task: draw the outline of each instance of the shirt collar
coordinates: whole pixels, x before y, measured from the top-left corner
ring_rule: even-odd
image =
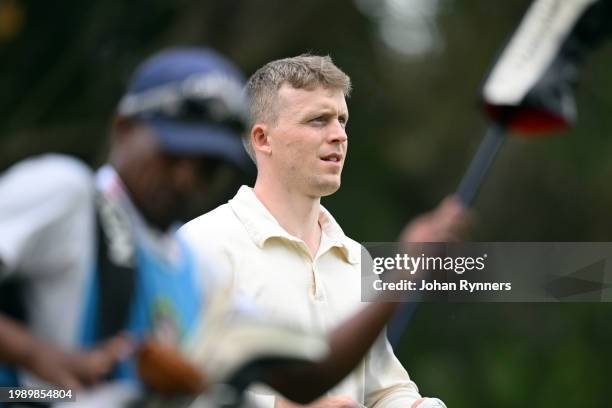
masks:
[[[271,238],[281,238],[296,242],[302,242],[300,239],[290,234],[285,230],[257,197],[249,186],[242,186],[233,199],[229,201],[230,207],[243,224],[252,240],[259,248],[263,248],[266,241]],[[352,264],[358,263],[360,258],[359,250],[343,232],[341,228],[329,212],[324,207],[320,205],[319,222],[322,232],[319,254],[323,254],[332,248],[337,247],[343,254],[346,260]]]

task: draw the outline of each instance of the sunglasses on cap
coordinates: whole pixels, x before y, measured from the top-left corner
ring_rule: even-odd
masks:
[[[164,118],[179,122],[198,124],[208,123],[225,126],[240,134],[245,130],[247,119],[245,100],[242,85],[235,79],[222,73],[208,73],[193,75],[181,81],[162,85],[139,92],[125,95],[121,100],[118,107],[118,114],[127,117],[146,118]]]

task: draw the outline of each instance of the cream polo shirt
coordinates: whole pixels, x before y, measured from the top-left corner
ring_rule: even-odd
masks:
[[[248,186],[242,186],[234,198],[224,205],[187,223],[180,231],[194,247],[212,257],[231,274],[232,282],[239,295],[246,295],[270,318],[308,332],[326,334],[362,307],[360,300],[360,245],[346,236],[328,211],[321,207],[319,218],[322,234],[318,252],[313,260],[305,243],[284,230]],[[346,395],[369,407],[406,408],[420,396],[416,386],[395,356],[385,336],[381,336],[358,367],[327,395]],[[258,404],[272,408],[274,403],[274,394],[269,390],[258,389],[253,391]]]

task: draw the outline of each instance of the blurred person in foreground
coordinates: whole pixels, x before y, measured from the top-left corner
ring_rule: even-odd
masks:
[[[253,74],[247,84],[250,121],[245,143],[257,166],[257,177],[254,188],[243,186],[228,203],[186,224],[181,231],[194,246],[204,250],[231,273],[236,290],[251,297],[264,313],[292,324],[309,333],[327,333],[360,308],[360,245],[346,236],[332,216],[320,203],[321,198],[338,190],[347,150],[348,139],[346,129],[349,117],[346,101],[351,89],[350,78],[327,57],[304,55],[270,62]],[[363,406],[381,408],[443,406],[441,400],[421,397],[416,386],[395,356],[385,336],[381,335],[359,366],[326,397],[314,402],[317,407],[352,407]],[[418,218],[403,231],[401,239],[406,242],[456,241],[468,223],[467,211],[452,197],[442,202],[437,209]],[[251,393],[262,406],[284,408],[294,405],[267,388],[254,388]]]
[[[135,72],[112,120],[108,161],[96,173],[77,160],[63,155],[49,154],[24,160],[0,175],[0,282],[23,290],[15,299],[23,302],[20,320],[6,313],[0,315],[0,378],[1,386],[49,383],[64,387],[80,388],[113,378],[139,383],[133,352],[143,340],[154,339],[164,344],[179,345],[192,329],[203,307],[203,300],[218,288],[217,271],[175,235],[177,225],[193,216],[193,206],[207,190],[222,162],[243,167],[249,163],[239,136],[244,125],[243,76],[231,63],[210,49],[181,48],[164,51],[145,61]]]

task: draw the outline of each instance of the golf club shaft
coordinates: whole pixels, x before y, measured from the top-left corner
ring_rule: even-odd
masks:
[[[485,179],[488,171],[505,139],[506,126],[497,122],[489,126],[482,141],[467,170],[459,186],[456,194],[465,206],[469,207],[475,198],[481,185]],[[414,313],[417,307],[418,303],[405,303],[389,323],[387,334],[390,342],[394,349],[399,345],[402,337],[407,328]]]
[[[458,187],[457,194],[464,205],[467,207],[471,206],[496,156],[505,139],[506,127],[499,123],[494,123],[489,126],[481,143],[466,172]]]

